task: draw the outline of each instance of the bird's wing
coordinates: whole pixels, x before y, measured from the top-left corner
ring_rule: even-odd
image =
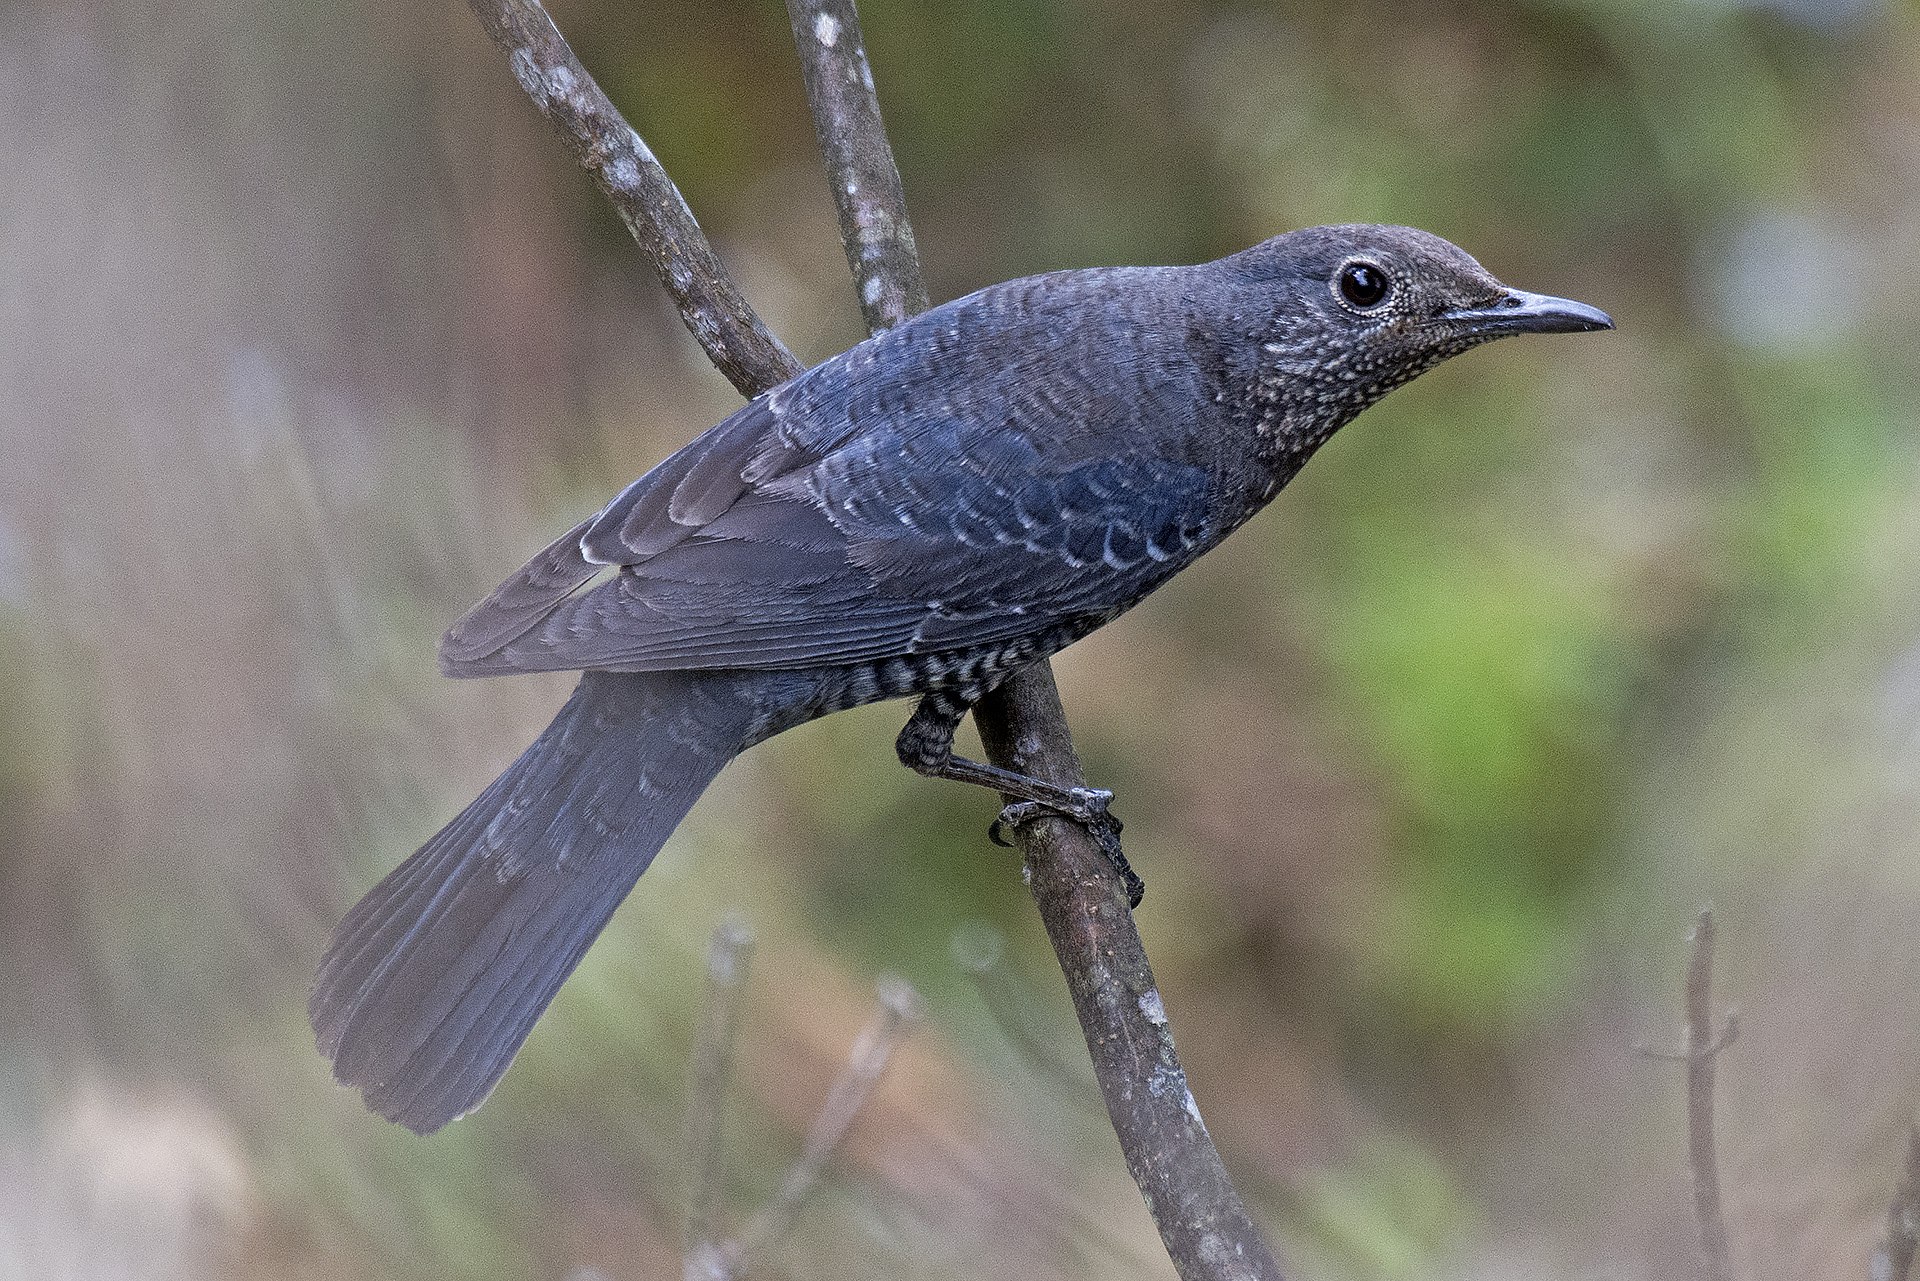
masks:
[[[778,466],[777,399],[786,387],[757,398],[632,483],[604,509],[559,537],[455,623],[441,639],[440,662],[452,675],[528,632],[558,605],[609,567],[639,563],[685,539],[729,507],[748,490],[752,459],[764,449],[774,456],[768,466]]]
[[[1191,403],[1192,390],[1157,386],[1129,360],[1115,389],[1112,371],[1087,368],[1086,351],[1059,351],[1057,324],[997,345],[1009,356],[954,373],[939,351],[969,355],[976,313],[866,343],[752,403],[638,481],[602,512],[543,553],[456,626],[442,647],[443,667],[456,676],[557,669],[797,668],[955,651],[1042,634],[1078,618],[1107,615],[1145,594],[1194,555],[1206,528],[1208,480],[1205,468],[1155,449],[1155,441],[1184,435],[1152,417]],[[613,579],[578,590],[607,563],[621,567]],[[998,338],[1033,312],[1028,307],[997,325]]]

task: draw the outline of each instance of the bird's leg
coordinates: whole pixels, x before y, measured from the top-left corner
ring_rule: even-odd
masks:
[[[1006,846],[1005,831],[1048,816],[1061,816],[1084,826],[1122,877],[1132,906],[1139,906],[1145,887],[1126,860],[1119,839],[1122,822],[1107,809],[1113,797],[1109,790],[1083,787],[1067,788],[1011,770],[953,755],[953,740],[958,727],[973,704],[954,690],[937,690],[923,696],[895,744],[901,762],[924,776],[973,784],[1021,799],[1006,805],[990,829],[990,838]]]
[[[922,775],[982,786],[1015,797],[1085,825],[1107,820],[1107,807],[1113,794],[1103,789],[1062,787],[1024,774],[953,755],[953,740],[958,727],[973,704],[952,691],[941,690],[924,695],[895,743],[901,762]]]

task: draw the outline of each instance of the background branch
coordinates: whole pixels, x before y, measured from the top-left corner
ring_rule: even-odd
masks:
[[[1737,1016],[1730,1012],[1721,1024],[1715,1017],[1712,1005],[1712,966],[1716,929],[1711,908],[1703,907],[1690,934],[1691,952],[1684,990],[1684,1046],[1677,1052],[1638,1046],[1639,1052],[1652,1058],[1685,1064],[1687,1083],[1688,1152],[1694,1210],[1709,1281],[1732,1281],[1734,1275],[1717,1158],[1715,1099],[1717,1056],[1738,1038]]]
[[[627,122],[588,73],[537,0],[470,0],[470,6],[493,41],[505,52],[516,80],[565,140],[578,163],[594,178],[654,267],[687,326],[717,369],[748,398],[801,372],[799,362],[767,328],[746,301],[698,225],[683,196],[641,137]]]
[[[878,1082],[899,1043],[922,1016],[922,1003],[912,987],[898,978],[883,978],[878,985],[876,1011],[858,1037],[808,1133],[801,1157],[791,1166],[772,1199],[749,1220],[735,1244],[725,1248],[726,1269],[721,1275],[727,1279],[743,1276],[765,1257],[767,1250],[785,1235]]]
[[[723,1095],[740,1016],[742,988],[754,941],[744,923],[730,917],[716,928],[709,949],[708,1002],[696,1044],[689,1109],[690,1209],[682,1266],[683,1281],[738,1281],[764,1261],[769,1250],[784,1238],[888,1066],[895,1049],[923,1014],[918,993],[904,980],[884,976],[877,984],[877,1008],[855,1041],[809,1131],[803,1150],[768,1203],[753,1215],[739,1236],[723,1240],[717,1229],[719,1134]]]
[[[724,1100],[743,1007],[741,996],[754,945],[753,935],[742,920],[730,916],[715,927],[708,953],[706,1000],[695,1044],[689,1100],[686,1144],[689,1166],[689,1205],[683,1253],[689,1259],[711,1245],[715,1238]]]
[[[1911,1272],[1917,1246],[1920,1246],[1920,1125],[1910,1129],[1903,1174],[1890,1207],[1885,1238],[1873,1258],[1870,1274],[1872,1281],[1906,1281]]]
[[[1715,925],[1711,909],[1702,907],[1692,934],[1693,949],[1685,985],[1689,1136],[1689,1159],[1692,1172],[1694,1206],[1710,1276],[1715,1281],[1732,1281],[1733,1274],[1717,1159],[1714,1106],[1717,1053],[1732,1041],[1732,1023],[1724,1040],[1717,1030],[1712,1004],[1712,968]]]
[[[836,203],[843,242],[869,333],[879,333],[926,309],[929,302],[906,209],[903,188],[883,124],[856,9],[852,0],[788,0],[788,10],[829,184]]]
[[[1034,898],[1066,978],[1123,1154],[1179,1275],[1186,1281],[1235,1281],[1282,1276],[1212,1144],[1176,1054],[1168,1020],[1119,877],[1087,832],[1057,818],[1025,824],[1018,830]],[[756,395],[798,373],[798,365],[737,292],[664,170],[587,74],[536,0],[469,0],[491,36],[506,51],[515,76],[608,194],[681,306],[682,318],[716,364],[745,395]],[[897,171],[882,123],[854,6],[849,0],[788,0],[812,110],[867,324],[876,333],[926,307],[926,298]],[[1049,665],[1042,661],[1012,678],[977,707],[975,717],[990,761],[1061,785],[1081,786],[1082,775]]]

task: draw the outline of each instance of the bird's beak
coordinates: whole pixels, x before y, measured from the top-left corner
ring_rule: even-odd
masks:
[[[1489,305],[1453,310],[1447,318],[1491,337],[1511,333],[1555,333],[1588,332],[1615,328],[1612,319],[1599,309],[1573,300],[1508,288],[1504,294]]]

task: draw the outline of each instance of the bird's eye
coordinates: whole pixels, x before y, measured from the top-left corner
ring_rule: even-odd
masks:
[[[1391,290],[1390,278],[1384,269],[1371,262],[1355,261],[1341,266],[1336,279],[1336,286],[1342,298],[1356,308],[1363,310],[1374,309],[1385,301]]]

